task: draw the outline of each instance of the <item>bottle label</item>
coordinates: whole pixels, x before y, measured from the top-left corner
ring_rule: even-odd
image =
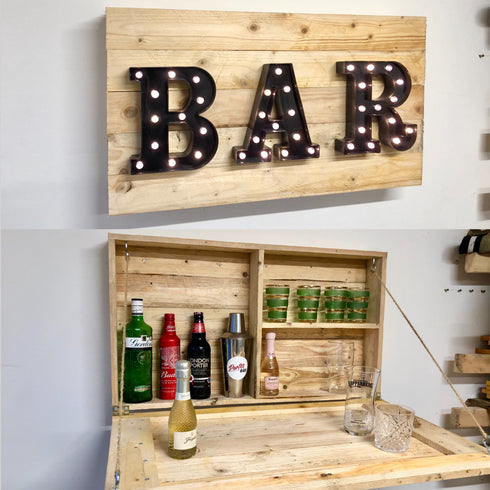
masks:
[[[279,388],[279,377],[266,376],[264,380],[264,386],[266,390],[275,390]]]
[[[193,324],[192,333],[205,333],[205,327],[204,323],[195,323]]]
[[[175,400],[182,401],[191,400],[190,391],[188,391],[186,392],[181,393],[177,392],[175,394]]]
[[[190,382],[191,386],[190,389],[193,394],[192,397],[196,393],[202,390],[208,390],[210,386],[210,359],[205,357],[200,357],[196,358],[190,358],[191,370]]]
[[[151,386],[149,385],[140,385],[134,387],[134,392],[138,392],[139,393],[151,391]]]
[[[247,359],[241,356],[236,356],[229,359],[227,363],[227,368],[228,376],[233,379],[237,380],[241,380],[246,376],[248,365]]]
[[[126,337],[126,348],[133,349],[151,348],[152,346],[152,336],[143,335],[140,337]]]
[[[176,389],[175,364],[180,358],[180,350],[179,346],[172,346],[168,347],[161,347],[160,350],[161,359],[160,378],[160,396],[164,399],[172,399],[175,395]]]
[[[190,449],[197,446],[197,431],[195,428],[194,430],[185,432],[180,432],[174,431],[174,449],[179,450],[183,450]]]

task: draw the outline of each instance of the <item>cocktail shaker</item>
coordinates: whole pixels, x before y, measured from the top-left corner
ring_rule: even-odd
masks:
[[[244,387],[247,379],[248,369],[248,362],[250,358],[251,342],[251,337],[246,333],[244,313],[230,313],[229,318],[228,330],[221,338],[223,368],[224,380],[224,392],[226,397],[239,397],[243,396],[245,391]]]

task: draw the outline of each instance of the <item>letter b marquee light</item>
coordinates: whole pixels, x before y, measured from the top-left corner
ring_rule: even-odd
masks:
[[[141,153],[131,157],[131,174],[166,172],[174,170],[190,170],[202,167],[212,159],[218,149],[218,134],[213,124],[199,115],[207,109],[214,101],[216,90],[214,79],[204,70],[197,67],[184,67],[172,68],[130,68],[130,79],[138,81],[141,87]],[[171,155],[169,151],[168,134],[170,125],[191,130],[192,142],[183,154]],[[190,89],[190,95],[185,108],[180,111],[169,111],[168,96],[169,83],[173,81],[184,81]]]

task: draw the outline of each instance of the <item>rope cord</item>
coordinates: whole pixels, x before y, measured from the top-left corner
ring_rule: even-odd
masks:
[[[115,473],[115,490],[119,489],[120,475],[120,453],[121,437],[122,425],[123,405],[124,383],[125,359],[126,325],[129,323],[129,310],[127,304],[128,286],[129,255],[127,242],[125,242],[125,262],[126,260],[124,299],[124,305],[126,312],[126,321],[123,322],[122,337],[121,362],[121,370],[120,387],[118,411],[118,430],[116,454]]]
[[[470,416],[473,420],[481,434],[483,439],[483,444],[487,449],[487,450],[490,455],[490,439],[487,433],[483,429],[472,412],[468,408],[463,400],[446,374],[444,372],[432,353],[423,340],[420,335],[396,300],[393,296],[383,280],[382,279],[376,269],[375,260],[373,258],[373,263],[371,267],[371,271],[376,277],[399,311],[430,357],[456,396],[464,409]]]

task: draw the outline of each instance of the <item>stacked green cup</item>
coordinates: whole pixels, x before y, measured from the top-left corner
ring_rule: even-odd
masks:
[[[266,292],[267,316],[267,321],[271,322],[282,323],[287,321],[287,313],[289,297],[290,287],[287,285],[268,285],[265,290]]]
[[[297,291],[298,315],[298,321],[312,323],[317,321],[317,316],[321,293],[321,286],[298,286]]]
[[[346,305],[347,295],[347,288],[340,286],[330,286],[325,289],[324,293],[325,297],[325,322],[343,322]]]
[[[368,305],[369,299],[369,289],[364,287],[358,287],[356,288],[350,288],[347,292],[347,321],[351,322],[360,323],[366,322]]]

